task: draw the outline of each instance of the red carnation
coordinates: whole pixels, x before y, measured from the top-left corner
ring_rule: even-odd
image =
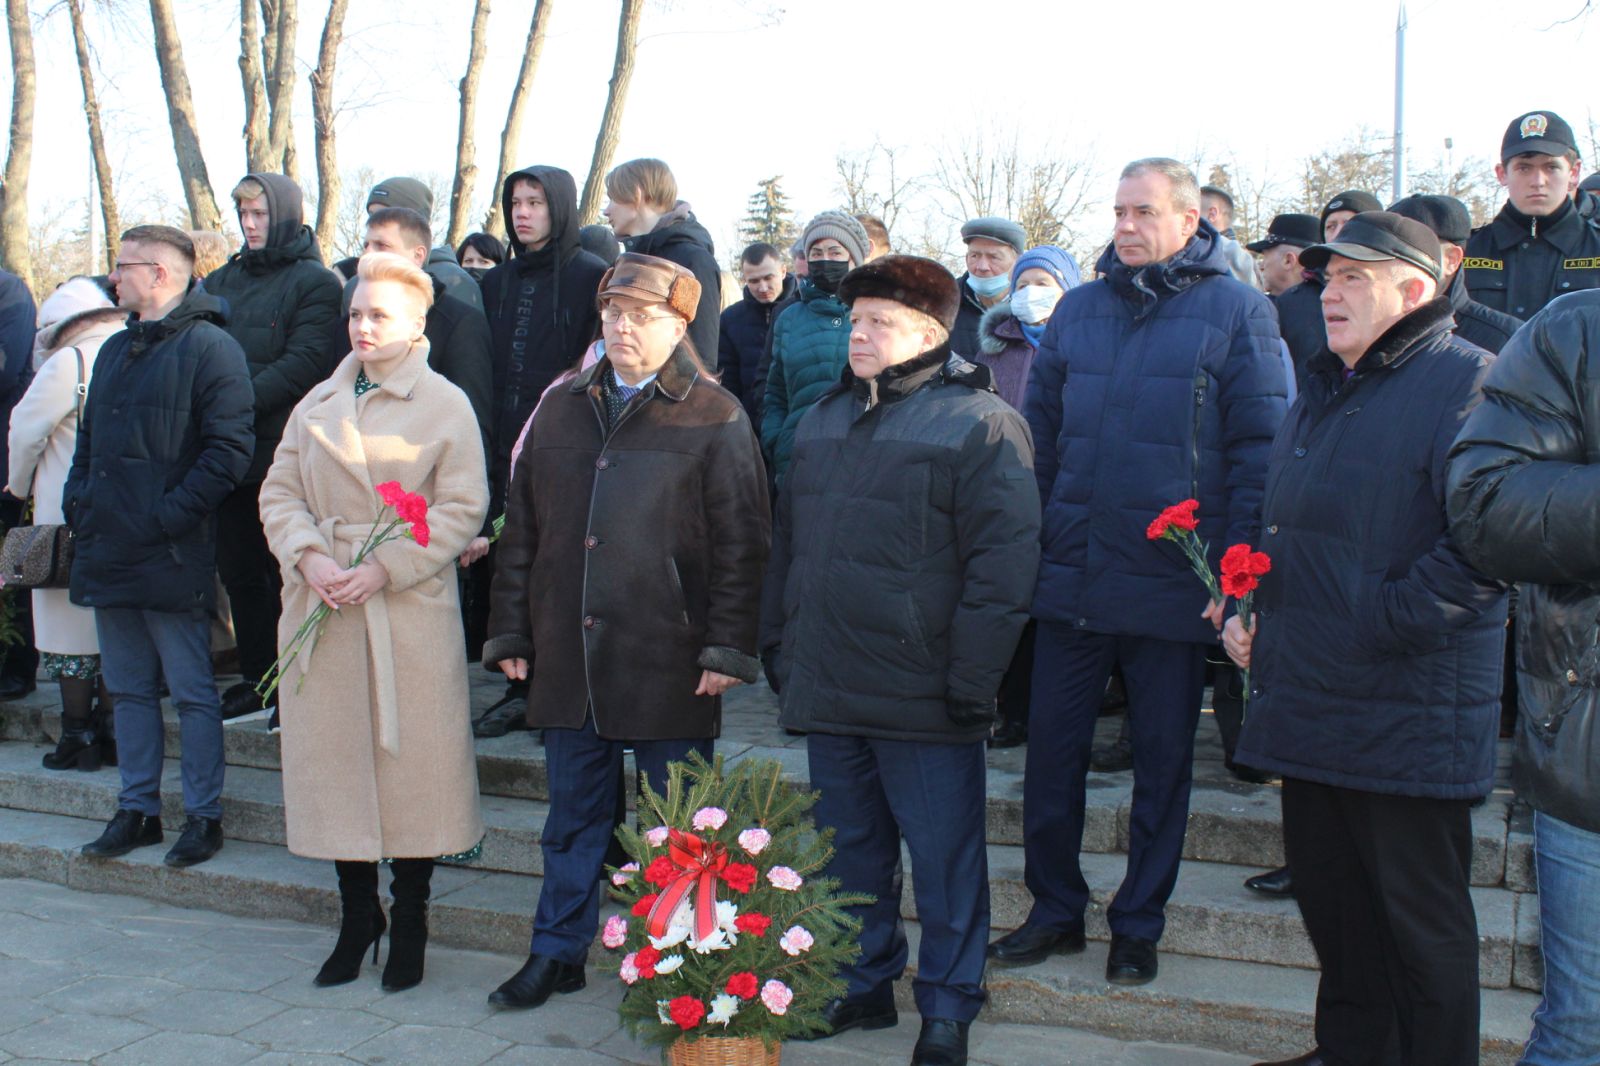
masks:
[[[406,495],[398,481],[389,481],[376,486],[376,491],[385,505],[391,507],[398,507],[399,503]]]
[[[1160,515],[1149,524],[1146,535],[1148,539],[1155,540],[1163,538],[1171,524],[1171,518],[1164,510]]]
[[[1224,571],[1221,577],[1221,589],[1225,595],[1236,599],[1240,599],[1254,591],[1258,585],[1258,579],[1247,570]]]
[[[677,878],[678,873],[677,868],[669,856],[662,855],[653,860],[645,870],[643,874],[645,880],[649,883],[663,888]]]
[[[755,911],[735,917],[735,927],[740,932],[759,937],[764,936],[770,927],[772,919]]]
[[[1195,513],[1199,505],[1198,500],[1190,499],[1168,507],[1163,513],[1169,520],[1171,525],[1179,529],[1190,531],[1197,529],[1198,525],[1198,519]]]
[[[688,1030],[697,1026],[705,1016],[706,1009],[703,1003],[695,997],[684,995],[672,999],[668,1006],[669,1017],[683,1030]]]
[[[741,894],[748,893],[754,885],[757,877],[757,870],[753,865],[744,863],[731,863],[720,872],[720,878],[733,889]]]
[[[653,979],[656,975],[655,965],[662,959],[660,951],[653,946],[647,945],[636,952],[634,963],[642,978]]]
[[[647,916],[654,905],[658,898],[658,894],[653,893],[642,896],[633,906],[631,913],[636,916]]]
[[[427,502],[421,495],[413,493],[404,493],[393,505],[398,515],[402,520],[413,524],[426,521],[428,508]]]
[[[734,975],[730,977],[725,987],[726,994],[745,1000],[749,1000],[757,995],[759,986],[757,976],[752,972],[745,971]]]
[[[427,547],[431,536],[429,528],[425,521],[418,520],[412,523],[410,530],[411,536],[420,547]]]
[[[1271,569],[1271,559],[1265,552],[1251,552],[1248,561],[1248,569],[1251,574],[1257,576],[1266,575]]]
[[[1249,545],[1241,543],[1230,546],[1223,555],[1220,561],[1220,568],[1223,574],[1244,570],[1248,570],[1251,551]]]

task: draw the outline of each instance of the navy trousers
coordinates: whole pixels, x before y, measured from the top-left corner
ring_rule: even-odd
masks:
[[[852,911],[863,922],[860,957],[843,971],[850,997],[885,996],[904,970],[909,952],[901,917],[901,840],[909,847],[914,873],[913,889],[922,934],[913,993],[921,1016],[967,1022],[976,1017],[986,998],[983,982],[990,922],[990,904],[985,837],[985,743],[943,744],[812,733],[807,737],[811,786],[822,794],[813,812],[819,827],[833,827],[835,853],[825,872],[839,879],[842,891],[872,893],[878,902]]]
[[[669,762],[684,760],[692,749],[711,759],[715,743],[711,738],[650,741],[609,740],[598,737],[591,714],[580,729],[547,728],[544,733],[551,808],[540,839],[545,871],[534,920],[529,954],[548,956],[570,964],[583,965],[597,931],[600,899],[598,882],[616,822],[616,782],[621,771],[624,747],[632,746],[637,770],[645,774],[652,790],[665,791]]]
[[[1204,647],[1198,644],[1084,632],[1071,625],[1040,621],[1036,641],[1032,706],[1024,785],[1025,880],[1034,900],[1029,922],[1060,930],[1081,925],[1090,898],[1079,860],[1085,819],[1086,781],[1096,719],[1113,665],[1120,663],[1126,684],[1134,779],[1127,872],[1106,914],[1112,933],[1158,940],[1164,930],[1164,907],[1175,885],[1186,827],[1192,776],[1193,746],[1205,681]]]

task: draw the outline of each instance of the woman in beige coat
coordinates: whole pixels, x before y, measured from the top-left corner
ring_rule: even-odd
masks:
[[[74,454],[80,414],[102,341],[124,328],[126,312],[115,307],[102,288],[90,278],[78,277],[61,284],[38,308],[32,383],[10,413],[8,491],[17,498],[33,497],[35,525],[63,523],[62,494]],[[62,730],[55,750],[42,757],[45,769],[97,771],[104,764],[117,765],[116,750],[111,731],[111,699],[100,676],[99,649],[93,610],[70,604],[66,588],[32,591],[34,635],[44,671],[59,684],[62,706]]]
[[[339,942],[315,980],[321,986],[353,981],[369,944],[375,950],[386,925],[377,897],[377,861],[389,861],[393,869],[390,952],[382,983],[390,991],[414,986],[422,977],[429,885],[434,859],[470,857],[482,841],[456,575],[456,561],[482,526],[489,500],[481,438],[471,406],[462,391],[429,368],[423,327],[434,289],[426,274],[398,255],[376,254],[362,258],[349,323],[353,352],[295,408],[260,494],[260,507],[268,543],[282,566],[284,606],[278,637],[282,649],[320,600],[334,608],[313,648],[291,663],[278,691],[288,846],[295,854],[336,860],[343,912]],[[351,559],[381,515],[376,485],[392,481],[428,500],[431,535],[425,547],[409,537],[388,541],[354,567]]]

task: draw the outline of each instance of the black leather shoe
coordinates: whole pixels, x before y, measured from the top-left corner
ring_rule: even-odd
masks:
[[[1253,1066],[1327,1066],[1328,1062],[1321,1054],[1319,1050],[1314,1050],[1291,1059],[1257,1063]]]
[[[1119,739],[1109,745],[1093,748],[1090,761],[1090,770],[1099,773],[1116,773],[1130,771],[1133,766],[1133,757],[1130,744]]]
[[[221,694],[220,705],[223,724],[230,725],[259,720],[267,717],[271,710],[263,702],[256,690],[256,683],[247,680],[232,685]]]
[[[965,1066],[968,1061],[968,1035],[970,1023],[944,1019],[928,1018],[923,1020],[920,1034],[913,1051],[911,1066]]]
[[[1245,888],[1263,894],[1283,898],[1294,898],[1294,892],[1291,874],[1289,868],[1285,866],[1249,878],[1244,881]]]
[[[490,1005],[503,1008],[526,1009],[540,1006],[554,993],[572,993],[585,988],[586,979],[583,967],[540,955],[532,955],[516,974],[488,996]]]
[[[194,816],[189,816],[178,840],[163,859],[166,865],[179,868],[193,866],[209,860],[222,848],[224,839],[220,820]]]
[[[875,1030],[893,1027],[898,1024],[898,1014],[893,1001],[892,988],[887,986],[881,992],[858,997],[836,997],[822,1009],[821,1018],[830,1028],[791,1037],[800,1040],[821,1040],[852,1029]]]
[[[1158,956],[1155,942],[1144,938],[1113,934],[1106,970],[1106,980],[1112,984],[1132,986],[1150,983],[1158,974]]]
[[[504,696],[493,704],[473,723],[472,730],[475,737],[490,738],[505,736],[508,732],[529,729],[526,719],[526,709],[527,689],[525,685],[511,685]]]
[[[1025,923],[1023,926],[990,944],[987,949],[988,958],[998,964],[1019,966],[1035,964],[1054,954],[1072,954],[1082,952],[1085,947],[1085,935],[1082,926],[1059,930],[1032,923]]]
[[[119,808],[99,838],[82,848],[81,853],[86,856],[106,858],[122,856],[139,847],[161,843],[163,838],[159,817],[148,817],[136,811]]]

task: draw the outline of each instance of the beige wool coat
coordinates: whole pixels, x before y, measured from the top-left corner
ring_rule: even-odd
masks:
[[[319,600],[296,568],[303,551],[316,548],[346,567],[380,515],[375,486],[391,480],[428,500],[431,538],[427,549],[406,538],[387,542],[373,554],[389,570],[390,583],[363,606],[345,606],[330,615],[315,648],[292,665],[278,692],[288,847],[296,854],[317,858],[360,860],[436,857],[468,851],[482,839],[455,560],[482,527],[488,505],[484,457],[477,420],[464,393],[428,367],[425,340],[377,387],[358,399],[353,388],[361,364],[349,354],[327,380],[312,389],[294,409],[259,496],[267,542],[281,565],[284,583],[278,647],[284,648]]]

